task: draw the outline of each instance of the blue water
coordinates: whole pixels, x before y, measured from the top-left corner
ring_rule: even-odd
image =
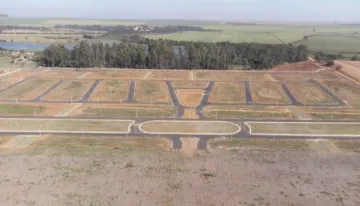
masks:
[[[18,42],[0,42],[0,47],[5,49],[18,51],[22,50],[31,51],[42,51],[51,44],[36,43]],[[100,42],[104,43],[102,44],[107,44],[118,43],[119,41],[108,40],[104,40]],[[65,47],[71,50],[74,46],[74,44],[65,44]]]

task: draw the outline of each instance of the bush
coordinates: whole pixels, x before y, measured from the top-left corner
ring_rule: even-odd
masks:
[[[358,56],[356,55],[355,55],[350,59],[353,61],[357,61],[358,60]]]
[[[335,64],[334,61],[335,60],[328,60],[326,66],[329,67],[333,66]]]

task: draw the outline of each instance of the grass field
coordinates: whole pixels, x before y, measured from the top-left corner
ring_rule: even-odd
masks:
[[[345,81],[323,81],[322,83],[325,85],[333,92],[338,96],[346,100],[347,99],[360,99],[360,91],[358,87],[353,84],[350,83]]]
[[[62,83],[51,92],[43,98],[45,99],[43,100],[49,100],[58,101],[63,100],[67,101],[76,100],[80,100],[85,94],[89,89],[93,83],[93,81],[89,80],[64,80],[64,82]]]
[[[56,80],[33,79],[31,79],[17,85],[10,89],[2,93],[0,93],[0,99],[13,99],[17,98],[20,100],[27,100],[32,99],[37,97],[47,90],[49,88],[56,83]]]
[[[351,53],[355,53],[360,52],[360,36],[358,35],[345,34],[343,35],[320,35],[312,36],[307,40],[297,41],[296,45],[302,44],[307,45],[310,50],[313,51],[339,53],[344,53],[342,52]]]
[[[214,103],[244,103],[246,102],[245,91],[245,86],[243,82],[216,82],[214,85],[209,97],[209,102]]]
[[[93,93],[90,98],[93,101],[109,101],[118,102],[126,100],[129,90],[129,81],[123,80],[104,80],[99,83],[99,84]]]
[[[121,121],[116,120],[112,120],[108,121],[104,120],[72,120],[50,119],[0,119],[0,130],[15,131],[31,131],[35,132],[40,131],[60,131],[64,132],[68,131],[73,132],[80,132],[87,131],[94,132],[98,131],[105,132],[128,132],[129,127],[134,121],[120,120]]]
[[[133,105],[105,105],[99,104],[101,105],[84,105],[70,114],[70,116],[93,117],[98,117],[123,118],[167,118],[173,116],[176,112],[176,108],[171,106],[161,106],[137,105],[139,106]]]
[[[251,88],[253,99],[255,103],[266,104],[290,104],[290,100],[289,99],[284,92],[280,84],[279,83],[275,83],[269,82],[263,83],[251,82]]]
[[[187,71],[149,71],[149,75],[148,73],[146,79],[161,80],[188,80],[189,74],[189,72]]]
[[[137,101],[150,102],[170,102],[169,96],[168,94],[167,87],[164,81],[136,81],[135,94],[135,98]]]
[[[89,77],[97,79],[139,79],[143,79],[145,76],[147,72],[143,70],[127,70],[117,69],[115,70],[104,70],[94,71]]]
[[[239,126],[229,122],[208,122],[198,121],[194,122],[180,121],[159,121],[155,120],[153,121],[149,121],[144,123],[140,125],[140,129],[146,133],[155,134],[180,134],[178,133],[189,134],[232,134],[241,130]]]
[[[251,133],[254,134],[270,134],[268,135],[274,134],[274,135],[278,134],[305,135],[346,135],[360,135],[360,131],[359,129],[360,123],[343,124],[319,123],[271,123],[273,122],[259,123],[252,122],[247,124],[251,127]]]
[[[248,81],[246,80],[253,81],[270,81],[271,79],[269,78],[267,73],[260,72],[256,73],[250,72],[236,72],[228,71],[224,72],[218,71],[194,71],[194,80],[207,80],[228,81]]]

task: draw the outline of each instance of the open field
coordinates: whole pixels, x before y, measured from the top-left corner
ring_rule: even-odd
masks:
[[[318,70],[322,68],[321,67],[312,62],[308,60],[308,61],[301,62],[288,64],[281,65],[276,67],[271,70],[273,71],[309,71],[313,72]]]
[[[245,84],[242,82],[216,82],[214,85],[209,97],[209,101],[212,103],[244,103],[246,102],[245,91]]]
[[[64,80],[64,82],[62,83],[47,95],[44,98],[44,100],[60,101],[62,100],[69,101],[76,100],[80,100],[85,94],[89,89],[93,83],[93,81],[89,80]]]
[[[70,116],[79,117],[99,117],[101,116],[103,117],[116,118],[114,117],[123,118],[167,118],[173,116],[176,112],[176,108],[169,105],[170,106],[163,105],[159,106],[153,105],[127,105],[121,104],[123,105],[90,104],[83,104],[81,107],[69,114]]]
[[[326,86],[335,94],[343,99],[347,100],[350,99],[360,99],[360,87],[358,87],[350,82],[342,81],[322,81],[322,83]]]
[[[39,96],[58,81],[54,80],[34,79],[30,79],[19,84],[4,92],[0,94],[0,99],[14,99],[16,98],[20,100],[27,100],[35,98]]]
[[[78,69],[71,70],[67,69],[62,69],[64,70],[58,69],[50,69],[48,70],[44,70],[41,75],[42,78],[51,78],[62,79],[66,78],[75,79],[81,76],[86,73],[85,71]]]
[[[38,104],[40,103],[21,103],[17,104],[9,103],[0,103],[0,115],[19,116],[54,116],[66,107],[66,104],[51,103],[51,104],[44,103]]]
[[[93,70],[93,72],[89,77],[97,79],[124,79],[128,80],[131,79],[142,79],[145,77],[147,72],[143,70],[136,70],[132,69],[128,70],[124,69],[116,69],[112,70]]]
[[[239,126],[231,122],[213,121],[205,122],[207,121],[170,121],[155,120],[142,123],[139,128],[145,133],[152,134],[192,134],[196,135],[207,134],[234,134],[240,131],[241,129]]]
[[[71,132],[105,132],[117,132],[121,133],[128,132],[129,128],[133,121],[129,120],[75,120],[68,119],[64,120],[58,119],[27,119],[19,118],[17,119],[0,119],[0,131],[21,131],[44,132],[48,131]]]
[[[11,85],[28,77],[28,72],[20,71],[15,71],[17,72],[10,73],[0,77],[0,88],[4,89],[5,88]]]
[[[360,123],[313,123],[290,123],[282,122],[284,123],[278,122],[275,123],[271,122],[262,123],[254,122],[247,123],[251,128],[251,133],[254,134],[282,135],[310,135],[314,136],[319,135],[327,135],[325,136],[340,135],[348,136],[355,135],[360,135],[360,131],[359,129]]]
[[[128,97],[129,89],[129,81],[123,80],[102,80],[97,87],[91,96],[90,100],[95,101],[112,101],[114,102],[119,101],[117,102],[124,101]]]
[[[208,86],[209,82],[203,81],[205,82],[195,81],[176,81],[172,82],[173,87],[175,88],[188,89],[192,89],[196,88],[201,89],[206,88]]]
[[[279,83],[274,83],[270,82],[262,83],[252,82],[251,84],[251,88],[253,99],[255,103],[264,104],[289,104],[291,103],[289,99],[286,95],[281,86]]]
[[[360,37],[357,35],[346,34],[340,35],[330,35],[327,34],[323,35],[319,35],[311,36],[306,40],[297,41],[294,45],[304,44],[302,45],[307,45],[308,47],[311,51],[335,53],[337,52],[340,53],[355,53],[359,52],[360,41]]]
[[[296,119],[296,117],[289,109],[283,108],[278,108],[272,107],[266,108],[258,107],[260,108],[238,107],[215,106],[208,106],[203,109],[203,112],[206,117],[214,119]]]
[[[194,107],[200,104],[204,91],[200,89],[181,89],[176,91],[178,97],[181,104],[181,105],[189,107]]]
[[[304,104],[314,104],[331,105],[337,103],[323,91],[315,85],[311,83],[298,83],[294,84],[292,83],[288,83],[287,85],[288,87],[293,93],[297,100]]]
[[[164,81],[136,81],[135,94],[135,98],[137,101],[152,102],[170,102],[169,96],[168,93],[168,89]]]
[[[358,61],[336,61],[336,63],[341,65],[343,67],[338,71],[341,73],[359,82],[360,80],[360,62]]]
[[[147,75],[146,79],[159,80],[188,80],[189,74],[189,72],[187,71],[149,71],[149,73]]]
[[[334,142],[343,152],[336,154],[328,152],[321,153],[311,150],[305,141],[288,141],[255,139],[210,141],[211,149],[205,154],[201,153],[191,156],[176,152],[167,152],[170,145],[167,139],[145,138],[121,138],[70,136],[51,136],[35,142],[27,149],[11,150],[1,149],[0,175],[4,177],[0,200],[5,205],[49,205],[53,204],[66,205],[140,205],[145,202],[149,205],[197,205],[201,206],[216,205],[234,205],[240,202],[246,205],[296,205],[300,203],[306,205],[356,205],[360,200],[358,190],[360,183],[358,178],[359,156],[359,143],[346,141]],[[9,137],[0,137],[6,142]],[[41,196],[37,195],[41,187]],[[236,190],[237,195],[231,194]],[[100,184],[102,189],[97,189]]]

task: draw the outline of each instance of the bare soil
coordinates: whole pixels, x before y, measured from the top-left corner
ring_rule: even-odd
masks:
[[[199,89],[179,89],[181,90],[177,90],[177,95],[179,99],[179,100],[183,106],[192,107],[194,107],[200,104],[202,96],[204,92],[203,90]]]
[[[302,61],[304,62],[291,63],[283,65],[278,66],[272,69],[272,71],[315,71],[320,69],[322,68],[311,61]]]
[[[117,138],[57,137],[35,142],[30,149],[10,150],[1,149],[0,179],[2,184],[0,188],[0,200],[3,205],[159,205],[197,205],[201,206],[218,205],[316,205],[321,206],[344,205],[360,205],[359,153],[354,149],[353,144],[335,144],[346,150],[338,154],[326,152],[316,152],[304,147],[304,143],[298,143],[271,141],[263,142],[259,140],[238,143],[232,142],[229,148],[226,144],[216,143],[209,152],[190,156],[182,153],[168,152],[169,141],[162,139]]]
[[[360,80],[360,61],[336,61],[336,63],[341,65],[343,67],[338,71],[341,73],[359,82]]]
[[[245,81],[249,80],[252,81],[269,81],[269,79],[267,76],[268,72],[246,72],[238,71],[240,72],[228,71],[194,71],[194,76],[195,80],[200,80],[229,81]]]
[[[128,79],[126,80],[133,79],[143,79],[146,74],[146,71],[142,70],[129,70],[118,69],[114,70],[100,70],[93,72],[94,73],[90,76],[96,79]]]

